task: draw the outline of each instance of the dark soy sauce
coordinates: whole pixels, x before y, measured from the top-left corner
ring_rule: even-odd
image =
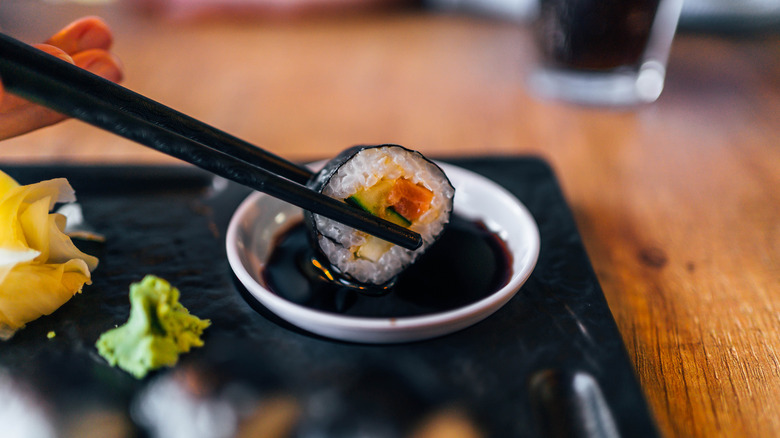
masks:
[[[491,232],[480,222],[474,222],[454,215],[440,239],[412,266],[399,275],[395,284],[388,293],[380,296],[370,296],[323,278],[320,271],[313,266],[312,261],[315,253],[309,241],[308,231],[302,223],[296,225],[279,237],[263,272],[263,277],[268,288],[274,293],[290,301],[312,309],[353,316],[374,317],[400,317],[421,315],[454,309],[477,301],[493,293],[505,285],[511,277],[511,256],[505,244],[496,234]]]

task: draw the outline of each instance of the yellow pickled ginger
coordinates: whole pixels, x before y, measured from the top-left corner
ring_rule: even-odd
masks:
[[[75,192],[65,178],[59,178],[22,186],[0,170],[0,339],[6,340],[27,323],[55,311],[77,293],[81,292],[84,284],[90,284],[91,274],[98,264],[98,259],[80,251],[64,232],[66,219],[62,214],[50,213],[56,203],[75,201]]]

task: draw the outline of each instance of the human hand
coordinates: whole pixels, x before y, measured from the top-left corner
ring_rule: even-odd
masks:
[[[38,49],[74,64],[84,69],[114,82],[121,81],[123,74],[120,62],[109,50],[113,41],[113,36],[109,27],[98,17],[85,17],[70,24],[58,32],[44,43],[34,45]],[[9,138],[54,124],[67,118],[66,116],[6,92],[0,82],[0,140]]]

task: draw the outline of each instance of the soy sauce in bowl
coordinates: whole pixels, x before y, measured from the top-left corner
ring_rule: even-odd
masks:
[[[262,272],[262,278],[270,291],[289,301],[308,308],[337,314],[366,317],[402,317],[423,315],[455,309],[477,301],[492,294],[507,284],[511,276],[512,257],[504,241],[481,222],[468,220],[453,214],[450,224],[436,243],[409,268],[400,274],[390,292],[381,296],[368,296],[336,282],[325,279],[312,265],[314,255],[305,226],[300,222],[280,235]]]

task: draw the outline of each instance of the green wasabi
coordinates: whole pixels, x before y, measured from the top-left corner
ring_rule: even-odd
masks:
[[[131,312],[127,322],[122,326],[109,330],[101,335],[96,344],[99,354],[107,360],[111,366],[117,366],[138,378],[144,378],[149,371],[165,366],[173,367],[177,362],[179,354],[188,352],[191,347],[199,347],[204,344],[200,337],[205,329],[210,325],[210,320],[203,320],[191,314],[179,301],[180,292],[166,281],[153,275],[148,275],[141,282],[131,284],[130,289]]]

